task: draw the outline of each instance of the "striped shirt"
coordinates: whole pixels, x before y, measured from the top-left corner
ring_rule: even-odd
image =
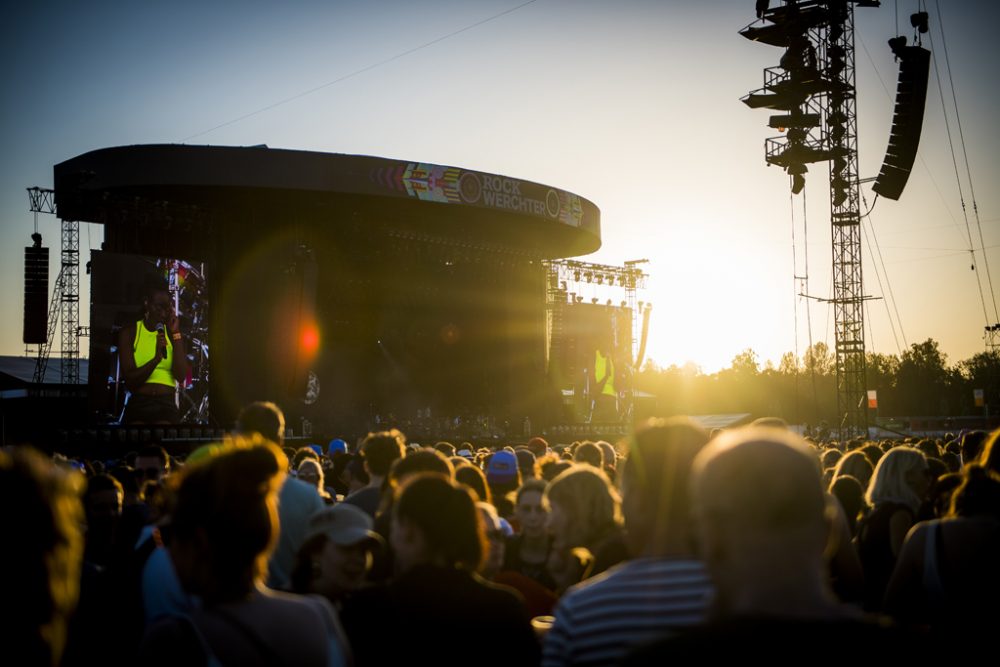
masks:
[[[570,589],[556,607],[554,624],[545,637],[542,667],[617,663],[635,646],[667,634],[671,629],[698,624],[704,621],[713,590],[708,573],[701,562],[693,559],[659,558],[642,558],[628,561]]]

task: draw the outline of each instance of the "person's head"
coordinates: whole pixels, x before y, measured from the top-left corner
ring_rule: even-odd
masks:
[[[984,436],[980,442],[985,442],[981,446],[981,455],[978,453],[970,458],[965,458],[966,454],[966,443],[964,439],[962,444],[963,456],[963,461],[972,462],[978,457],[983,467],[995,473],[1000,473],[1000,428],[991,433],[988,439]],[[969,450],[974,449],[973,444],[970,443]]]
[[[514,516],[520,526],[521,533],[530,538],[537,538],[545,535],[548,514],[547,509],[543,502],[543,497],[547,484],[542,480],[526,480],[516,493],[516,500],[514,510]]]
[[[830,520],[816,456],[800,437],[789,431],[770,428],[748,427],[726,432],[711,441],[696,458],[692,470],[692,499],[701,552],[719,590],[719,601],[723,607],[733,604],[750,604],[746,591],[763,586],[782,585],[784,581],[799,581],[820,591],[825,575],[824,553],[830,533]]]
[[[859,450],[855,450],[847,453],[840,458],[835,468],[834,479],[841,476],[848,476],[853,477],[859,481],[863,488],[867,488],[870,482],[874,469],[873,465],[865,454]]]
[[[324,486],[324,473],[321,465],[317,460],[310,458],[306,458],[299,463],[297,470],[297,478],[305,482],[322,490]]]
[[[547,441],[543,438],[535,436],[531,438],[527,443],[527,448],[535,455],[536,459],[545,456],[548,451],[549,446]]]
[[[830,448],[823,451],[820,456],[820,459],[823,470],[831,469],[835,467],[843,455],[839,450]]]
[[[633,553],[639,554],[648,548],[661,549],[670,536],[687,538],[691,511],[689,501],[689,483],[691,467],[695,457],[709,440],[708,433],[694,421],[685,417],[676,417],[669,419],[651,419],[638,428],[628,444],[628,450],[621,481],[622,507],[628,539]]]
[[[931,501],[935,518],[943,518],[949,515],[954,494],[956,490],[966,478],[962,473],[947,473],[937,478],[928,493],[928,499]]]
[[[373,529],[373,521],[367,513],[354,505],[343,503],[325,508],[314,514],[309,521],[306,538],[299,550],[292,573],[292,589],[296,592],[321,594],[334,601],[361,587],[372,562],[372,551],[381,547],[382,539]]]
[[[452,444],[446,441],[442,441],[435,444],[433,448],[440,452],[445,456],[449,458],[456,455],[456,447]]]
[[[412,452],[403,458],[394,461],[389,474],[390,483],[395,486],[402,484],[408,477],[421,473],[427,472],[440,474],[450,477],[454,477],[455,471],[453,464],[439,451],[434,449],[421,449]]]
[[[0,550],[0,571],[5,572],[4,593],[0,597],[0,618],[4,624],[4,652],[24,664],[59,664],[67,636],[68,621],[77,605],[83,552],[83,510],[80,498],[84,483],[83,474],[62,469],[34,450],[16,447],[0,449],[0,521],[8,544]]]
[[[166,324],[174,310],[174,305],[169,292],[166,287],[162,282],[150,282],[146,287],[143,300],[144,318],[148,324]]]
[[[361,447],[361,454],[363,458],[365,467],[369,475],[379,478],[385,478],[396,460],[404,457],[406,452],[406,440],[404,434],[395,428],[388,431],[370,433],[364,440]]]
[[[562,473],[549,484],[544,495],[544,501],[549,509],[548,526],[557,549],[591,548],[613,528],[620,524],[620,504],[618,495],[603,472],[593,466],[574,464],[571,468]]]
[[[303,461],[308,459],[320,463],[320,455],[311,447],[307,446],[305,447],[301,447],[294,451],[294,453],[291,458],[291,469],[297,470],[299,466]]]
[[[486,540],[488,548],[480,572],[485,579],[493,579],[502,567],[505,556],[506,538],[499,515],[496,510],[491,504],[480,501],[476,505],[483,523]]]
[[[179,579],[186,591],[201,596],[207,605],[244,599],[266,575],[267,560],[278,538],[277,492],[284,480],[288,464],[285,454],[271,442],[259,436],[240,437],[195,463],[186,465],[181,472],[168,478],[176,494],[171,529],[170,553]]]
[[[572,462],[560,458],[559,455],[553,454],[546,456],[540,465],[541,473],[543,481],[550,482],[567,470],[573,466]]]
[[[540,475],[535,456],[530,450],[523,446],[515,449],[515,454],[522,481],[532,479],[536,479]]]
[[[574,462],[580,464],[587,464],[603,470],[604,461],[603,452],[595,443],[588,441],[583,442],[575,449],[573,457]]]
[[[518,488],[521,482],[521,477],[516,456],[513,452],[505,450],[499,450],[492,455],[486,468],[486,477],[494,495],[503,495]]]
[[[875,507],[884,503],[897,503],[905,505],[915,513],[919,507],[930,486],[929,468],[925,456],[921,451],[911,447],[901,446],[892,449],[883,456],[876,467],[866,493],[866,499],[871,506]]]
[[[347,488],[349,494],[367,486],[370,482],[370,477],[365,469],[363,458],[359,454],[355,454],[344,464],[343,473],[343,480]]]
[[[951,499],[951,505],[948,515],[954,517],[990,517],[995,520],[1000,520],[1000,474],[980,465],[972,464],[963,469],[962,480]]]
[[[485,475],[478,467],[468,463],[466,463],[455,468],[455,480],[469,487],[474,493],[479,501],[492,504],[492,495],[488,486]]]
[[[245,406],[241,411],[237,419],[236,431],[245,436],[259,435],[280,447],[284,442],[285,421],[283,411],[273,402],[258,401]]]
[[[602,450],[603,457],[604,469],[607,471],[616,469],[618,460],[617,453],[613,445],[606,441],[602,440],[595,443]]]
[[[444,567],[458,567],[474,571],[480,568],[487,550],[481,517],[469,489],[444,475],[433,473],[421,473],[407,479],[397,490],[393,507],[390,539],[398,572],[403,573],[418,565],[432,564]]]
[[[925,457],[940,458],[941,450],[936,441],[929,438],[923,438],[916,443],[915,448],[924,453]]]
[[[873,467],[876,466],[883,456],[885,452],[882,447],[874,443],[868,443],[855,450],[864,453]]]
[[[346,454],[348,449],[346,441],[340,438],[334,438],[328,443],[327,450],[327,455],[332,458],[336,457],[337,454]]]
[[[864,489],[858,480],[848,475],[843,475],[834,479],[830,485],[830,491],[839,501],[848,521],[852,534],[855,532],[858,519],[867,507],[864,496]]]
[[[135,474],[141,485],[146,481],[158,481],[167,475],[170,470],[170,461],[166,451],[160,445],[148,445],[138,452],[134,462]]]
[[[967,464],[975,462],[981,455],[985,455],[983,459],[985,465],[986,457],[991,455],[986,452],[987,438],[987,432],[978,430],[964,433],[960,440],[960,452],[963,464]],[[1000,429],[992,433],[988,439],[990,444],[995,445],[1000,433]],[[994,446],[988,449],[996,450],[993,456],[1000,457],[1000,449]],[[1000,460],[991,468],[996,471],[1000,471]]]
[[[102,474],[90,478],[87,483],[87,487],[84,497],[84,506],[88,524],[92,525],[97,522],[118,519],[121,515],[123,510],[124,492],[122,485],[113,476]]]

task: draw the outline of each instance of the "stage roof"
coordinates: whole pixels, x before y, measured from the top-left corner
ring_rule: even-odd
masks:
[[[242,220],[244,225],[280,224],[293,215],[296,222],[336,228],[361,218],[375,225],[390,226],[404,220],[408,230],[492,243],[541,257],[569,257],[593,252],[600,247],[600,212],[596,205],[578,195],[557,188],[515,178],[449,166],[376,157],[253,147],[202,146],[165,144],[124,146],[95,150],[54,165],[55,194],[59,218],[101,223],[106,222],[109,208],[128,206],[133,212],[170,205],[201,207],[213,215]]]

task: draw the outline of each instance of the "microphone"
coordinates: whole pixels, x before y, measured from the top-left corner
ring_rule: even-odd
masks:
[[[160,355],[160,336],[165,336],[165,329],[164,324],[161,322],[156,324],[157,344],[157,354]],[[164,359],[167,353],[165,347],[162,353]]]

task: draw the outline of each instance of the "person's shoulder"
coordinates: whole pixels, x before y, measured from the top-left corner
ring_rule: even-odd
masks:
[[[667,582],[697,586],[710,586],[710,580],[706,568],[702,562],[692,558],[638,558],[624,561],[600,574],[570,587],[559,604],[562,606],[574,606],[606,595],[624,590],[649,591],[651,587],[659,590]]]
[[[149,625],[143,637],[138,650],[138,659],[141,664],[148,665],[195,664],[205,659],[208,654],[204,640],[189,617],[183,616],[164,616]]]
[[[316,500],[323,502],[316,487],[294,477],[287,476],[283,485],[279,493],[279,497],[285,502],[293,502],[312,503]]]
[[[135,337],[139,323],[136,321],[128,321],[121,326],[118,333],[119,339],[124,339],[129,340]]]
[[[623,664],[630,666],[659,664],[679,660],[719,661],[731,659],[744,661],[755,657],[768,658],[781,663],[800,659],[818,646],[824,646],[823,662],[855,659],[860,645],[896,656],[919,656],[921,646],[932,648],[926,635],[898,627],[881,618],[867,617],[820,619],[782,618],[762,616],[732,618],[690,628],[674,636],[647,644],[634,650]]]

